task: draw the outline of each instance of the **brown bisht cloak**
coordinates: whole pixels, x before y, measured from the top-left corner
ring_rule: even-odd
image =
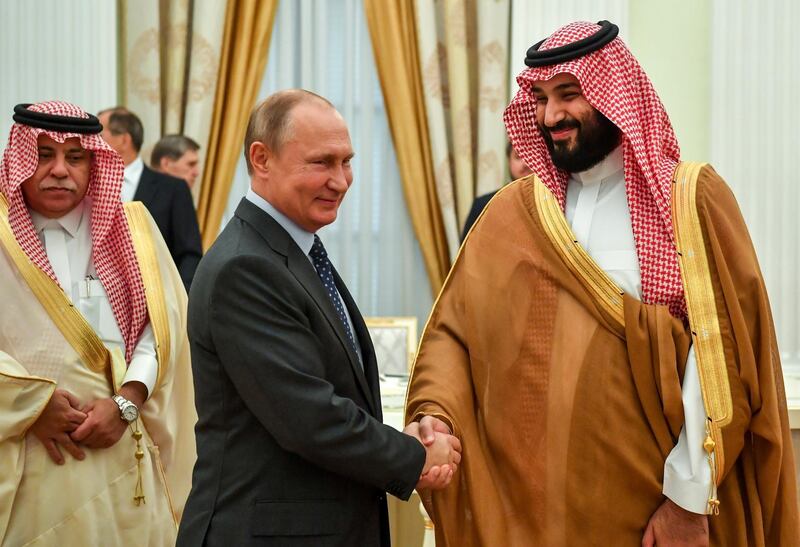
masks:
[[[708,422],[707,450],[713,455],[719,514],[709,517],[712,546],[800,545],[792,449],[781,369],[768,299],[753,247],[733,194],[709,165],[681,163],[673,185],[673,223],[691,324],[672,317],[666,307],[645,304],[621,291],[576,242],[555,199],[534,175],[520,180],[499,192],[470,232],[430,316],[412,374],[407,401],[407,422],[428,414],[444,419],[463,443],[463,461],[447,489],[422,495],[435,525],[438,546],[639,545],[649,517],[663,501],[662,482],[665,459],[675,445],[683,423],[681,381],[690,343],[694,344]]]

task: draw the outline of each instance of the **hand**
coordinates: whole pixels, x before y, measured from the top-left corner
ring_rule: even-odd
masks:
[[[432,467],[448,465],[451,467],[457,466],[460,462],[461,458],[461,443],[457,438],[448,434],[435,432],[434,442],[430,446],[426,447],[426,459],[422,474],[427,473]]]
[[[107,448],[113,446],[122,436],[129,424],[121,418],[118,405],[110,398],[102,398],[90,402],[82,409],[87,415],[86,420],[70,435],[73,441],[78,442],[90,448]]]
[[[72,440],[91,448],[109,448],[119,441],[129,424],[121,418],[119,407],[110,397],[91,401],[82,409],[87,415],[86,419],[71,435]],[[135,404],[141,410],[147,395],[147,388],[142,382],[132,381],[123,385],[119,392],[122,396]]]
[[[421,477],[416,487],[418,490],[427,489],[440,489],[446,487],[450,482],[460,462],[461,445],[457,438],[451,437],[455,442],[453,446],[457,446],[457,462],[428,466],[428,448],[434,443],[437,434],[443,434],[449,437],[452,432],[445,422],[433,416],[423,416],[419,422],[411,422],[403,431],[418,438],[426,448],[426,464]]]
[[[449,485],[456,471],[461,460],[461,445],[459,440],[451,435],[437,432],[434,436],[434,441],[426,450],[426,462],[421,476],[416,486],[417,490],[434,489],[442,489]]]
[[[708,516],[687,511],[674,503],[670,499],[666,499],[652,515],[645,530],[642,542],[642,547],[707,547],[709,542]]]
[[[83,451],[74,443],[69,434],[82,424],[88,416],[79,410],[80,402],[74,395],[64,389],[56,389],[36,422],[31,426],[30,430],[42,443],[52,461],[61,466],[64,462],[64,458],[58,447],[59,444],[69,453],[78,460],[83,460],[85,456]]]
[[[423,416],[419,423],[419,436],[422,442],[426,447],[431,445],[434,441],[436,432],[450,434],[452,434],[452,432],[445,422],[433,416]]]
[[[436,432],[434,436],[434,442],[426,448],[426,460],[421,477],[416,486],[418,490],[431,489],[440,489],[448,486],[461,460],[461,443],[457,438],[449,434]]]

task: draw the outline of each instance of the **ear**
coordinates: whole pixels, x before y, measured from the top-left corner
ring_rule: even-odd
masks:
[[[270,165],[270,161],[272,157],[271,153],[264,143],[256,141],[251,144],[248,152],[251,165],[254,173],[263,176],[268,175]]]
[[[172,162],[170,158],[166,157],[162,157],[159,163],[158,168],[160,171],[164,171],[168,170],[171,166]]]

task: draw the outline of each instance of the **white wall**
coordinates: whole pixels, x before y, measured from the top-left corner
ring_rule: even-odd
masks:
[[[3,0],[0,9],[0,117],[0,149],[5,147],[12,119],[14,105],[56,99],[72,102],[93,113],[102,108],[115,105],[117,100],[117,2],[109,0]]]
[[[800,293],[797,276],[800,265],[800,178],[797,161],[800,150],[800,110],[797,106],[797,96],[800,89],[800,48],[797,44],[796,30],[800,22],[800,5],[794,0],[777,0],[756,3],[746,0],[714,0],[712,4],[711,31],[711,127],[710,158],[717,170],[733,189],[748,225],[768,288],[789,395],[800,398]]]

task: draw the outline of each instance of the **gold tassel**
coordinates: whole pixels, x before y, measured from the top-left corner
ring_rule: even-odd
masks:
[[[709,512],[715,516],[719,516],[719,509],[720,503],[719,499],[714,496],[717,478],[716,467],[713,456],[716,444],[712,437],[711,431],[710,420],[706,422],[707,436],[703,444],[703,446],[707,454],[707,457],[711,472],[711,484],[708,502],[709,508]]]
[[[134,424],[131,424],[132,436],[136,442],[136,448],[135,457],[137,461],[137,480],[134,495],[134,501],[137,506],[146,503],[143,489],[142,466],[142,460],[144,456],[144,452],[141,447],[141,442],[142,434],[138,427],[138,419],[135,423],[135,430],[134,428]]]

